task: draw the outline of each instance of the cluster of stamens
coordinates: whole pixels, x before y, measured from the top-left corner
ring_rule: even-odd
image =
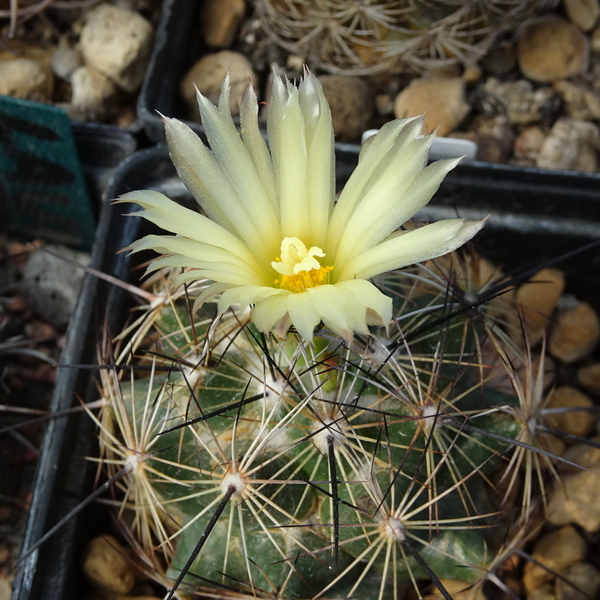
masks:
[[[287,237],[282,241],[280,255],[271,264],[274,270],[282,276],[274,280],[274,284],[278,287],[296,293],[304,292],[309,288],[327,284],[329,280],[329,275],[334,266],[321,266],[316,257],[322,258],[326,255],[317,245],[307,249],[302,241],[294,237]]]

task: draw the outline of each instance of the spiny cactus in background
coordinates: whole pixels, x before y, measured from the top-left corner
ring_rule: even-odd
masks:
[[[453,64],[472,64],[484,55],[499,36],[505,33],[515,33],[541,14],[557,4],[557,0],[431,0],[425,2],[410,0],[353,0],[342,2],[334,0],[254,0],[256,16],[271,39],[278,45],[292,53],[300,55],[311,68],[320,68],[333,73],[369,74],[418,70]]]
[[[451,598],[440,579],[464,582],[475,594],[487,580],[495,582],[503,559],[519,546],[536,507],[533,498],[553,457],[537,434],[543,423],[543,365],[536,369],[522,324],[501,275],[475,254],[454,251],[476,233],[483,224],[453,219],[416,228],[405,221],[427,202],[455,160],[425,166],[432,136],[420,137],[420,120],[390,122],[363,148],[358,167],[334,203],[331,117],[319,84],[308,72],[298,87],[276,80],[269,110],[269,150],[257,128],[257,100],[249,88],[241,106],[242,137],[236,132],[229,110],[227,81],[218,108],[198,97],[211,151],[183,124],[167,118],[167,138],[178,173],[211,219],[178,206],[157,192],[130,192],[121,200],[141,204],[143,217],[179,235],[149,235],[133,244],[133,251],[153,249],[165,255],[151,263],[146,298],[153,299],[102,352],[101,360],[116,367],[102,372],[101,459],[122,490],[122,512],[130,512],[127,534],[149,575],[180,596],[294,598],[400,598],[406,586],[431,579],[446,598]]]

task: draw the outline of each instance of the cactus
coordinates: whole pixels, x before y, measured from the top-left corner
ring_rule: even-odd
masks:
[[[365,148],[356,172],[334,207],[324,195],[330,215],[319,204],[307,206],[309,227],[298,238],[286,237],[263,287],[244,283],[263,268],[258,250],[237,280],[237,253],[245,251],[232,213],[221,213],[212,179],[225,171],[233,190],[238,171],[250,179],[242,192],[252,197],[252,173],[257,173],[266,196],[271,177],[297,176],[285,168],[287,151],[308,171],[295,180],[315,193],[332,185],[326,175],[331,139],[331,120],[317,81],[307,73],[300,88],[277,82],[269,114],[270,153],[246,116],[256,117],[256,100],[249,89],[242,108],[242,130],[255,171],[250,170],[228,111],[227,82],[218,108],[199,98],[213,155],[182,124],[166,120],[171,153],[182,177],[216,223],[176,206],[155,192],[132,192],[121,199],[143,205],[143,216],[181,235],[174,237],[150,235],[132,245],[135,251],[153,248],[166,255],[152,263],[144,297],[151,301],[137,312],[131,324],[101,350],[101,361],[115,367],[101,372],[105,408],[98,418],[102,461],[122,492],[121,515],[131,511],[126,532],[148,574],[180,597],[350,598],[355,597],[399,598],[407,586],[429,578],[450,599],[442,580],[459,580],[476,592],[487,580],[497,581],[496,570],[520,543],[536,508],[533,497],[554,457],[536,432],[543,419],[543,360],[535,370],[525,330],[507,289],[509,282],[469,249],[455,250],[482,226],[453,219],[387,236],[405,213],[394,208],[367,231],[373,238],[343,262],[344,234],[354,235],[370,215],[360,209],[375,189],[380,207],[388,189],[404,189],[405,197],[392,195],[392,202],[424,204],[454,160],[422,168],[430,138],[419,138],[420,122],[408,119],[390,124]],[[272,226],[285,228],[283,180],[273,187],[282,198],[281,221]],[[270,232],[266,228],[258,246],[269,261],[278,248],[264,251]],[[318,305],[319,293],[338,298],[339,306]],[[311,220],[316,213],[330,223],[315,239],[320,223]],[[375,253],[383,260],[367,269],[367,258]],[[413,240],[405,256],[398,256],[406,240]],[[301,232],[303,213],[292,222]],[[528,466],[522,486],[520,465]],[[202,238],[194,227],[208,228]],[[342,237],[333,235],[342,221]],[[384,252],[393,243],[393,258]],[[289,264],[300,268],[287,274]]]
[[[519,0],[467,1],[435,0],[420,3],[413,0],[382,0],[339,2],[332,0],[255,0],[255,14],[272,41],[290,52],[300,55],[312,67],[336,73],[369,74],[418,70],[453,64],[472,64],[482,57],[501,34],[517,32],[544,11],[556,5],[556,0]]]

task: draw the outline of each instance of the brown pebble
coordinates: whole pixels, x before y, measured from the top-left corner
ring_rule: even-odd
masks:
[[[600,530],[600,504],[597,500],[600,496],[600,449],[581,444],[570,448],[564,453],[564,458],[584,468],[583,469],[566,464],[560,467],[562,478],[554,484],[552,494],[547,509],[547,518],[550,523],[555,525],[576,524],[590,533],[594,533]],[[598,444],[600,438],[596,437],[592,440]]]
[[[555,587],[557,600],[589,600],[589,598],[597,598],[600,587],[600,573],[595,567],[588,563],[581,562],[571,565],[563,574],[565,580],[557,578]],[[586,593],[578,591],[581,590]]]
[[[474,591],[473,586],[463,581],[450,579],[440,579],[441,582],[454,600],[487,600],[480,586]],[[431,593],[423,597],[423,600],[444,600],[444,597],[435,586],[432,586]]]
[[[522,285],[517,289],[515,303],[522,309],[528,336],[529,343],[533,345],[541,340],[550,318],[563,291],[565,285],[563,273],[556,269],[545,268],[541,270],[530,278],[529,282]]]
[[[205,0],[202,6],[200,16],[201,27],[204,39],[208,45],[217,48],[226,48],[232,45],[235,39],[236,34],[245,14],[246,8],[245,0]]]
[[[327,75],[319,77],[323,92],[329,103],[332,116],[332,122],[336,139],[343,142],[356,141],[367,128],[373,111],[373,101],[371,89],[365,81],[358,77],[343,75]]]
[[[414,79],[396,98],[394,104],[394,113],[397,118],[402,118],[421,115],[425,112],[425,123],[424,128],[426,132],[437,131],[438,136],[443,136],[455,129],[470,111],[471,107],[466,99],[465,82],[461,77],[433,77]]]
[[[95,537],[88,545],[85,552],[83,567],[84,572],[93,585],[103,590],[116,593],[125,594],[131,591],[135,583],[135,574],[133,566],[129,560],[125,549],[115,538],[109,535]]]
[[[549,427],[560,430],[566,433],[578,436],[585,437],[589,435],[594,431],[597,420],[595,412],[586,410],[573,410],[573,411],[545,414],[544,419]],[[572,409],[592,407],[593,403],[587,396],[575,388],[568,386],[561,386],[554,391],[545,408],[547,409],[558,408],[565,408]]]
[[[559,312],[552,327],[549,342],[549,351],[554,357],[567,363],[572,363],[588,356],[596,346],[600,338],[600,321],[595,311],[589,303],[581,302],[574,308]]]
[[[258,79],[252,68],[252,64],[243,54],[226,50],[205,55],[194,64],[186,74],[180,84],[180,92],[189,110],[191,118],[199,119],[196,97],[196,88],[212,102],[217,104],[220,96],[221,86],[224,77],[229,73],[230,83],[230,109],[233,114],[238,113],[244,91],[249,82],[256,86]]]
[[[517,158],[522,158],[535,159],[539,154],[546,136],[540,127],[533,125],[525,128],[516,138],[514,144],[514,153]]]
[[[536,543],[531,556],[544,567],[531,561],[525,564],[523,576],[523,582],[528,592],[539,588],[554,579],[553,572],[560,574],[571,565],[584,559],[587,549],[585,541],[573,526],[569,525],[542,536]]]
[[[518,45],[518,60],[521,71],[527,78],[541,82],[550,82],[576,75],[583,72],[587,68],[589,60],[589,43],[585,36],[577,26],[562,18],[554,15],[550,15],[528,26],[522,33]]]
[[[595,395],[600,395],[600,363],[594,363],[581,367],[577,372],[577,377],[578,381],[584,388],[588,392]]]
[[[562,3],[570,20],[575,23],[578,27],[584,31],[590,31],[594,26],[600,15],[600,6],[597,0],[563,0]]]

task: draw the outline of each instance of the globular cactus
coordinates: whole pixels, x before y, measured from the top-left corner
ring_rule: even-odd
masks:
[[[277,82],[269,114],[270,151],[255,135],[256,100],[249,90],[242,106],[242,142],[229,115],[226,86],[218,108],[199,98],[212,153],[182,124],[167,119],[170,151],[179,173],[213,221],[176,206],[156,192],[132,192],[121,200],[141,203],[146,218],[180,235],[172,237],[151,235],[133,244],[133,250],[156,249],[165,255],[153,263],[145,297],[153,299],[121,334],[103,349],[102,361],[115,367],[101,372],[106,406],[100,417],[101,457],[111,477],[121,472],[122,513],[129,512],[127,533],[148,573],[180,597],[350,598],[355,597],[400,598],[406,586],[430,578],[449,597],[440,579],[460,580],[477,592],[521,541],[534,510],[533,490],[545,476],[539,459],[540,474],[521,486],[520,456],[552,458],[536,439],[528,399],[542,388],[517,312],[502,276],[471,251],[452,251],[474,235],[482,224],[451,220],[415,229],[411,223],[388,235],[429,198],[454,160],[424,167],[429,139],[419,137],[420,123],[411,119],[390,124],[364,149],[359,166],[335,206],[331,196],[331,120],[317,81],[307,73],[299,88]],[[225,201],[243,211],[271,198],[277,201],[274,220],[252,211],[256,230],[245,231],[233,212],[222,211]],[[288,194],[301,207],[289,220]],[[269,247],[270,227],[278,227],[275,247]],[[237,176],[249,178],[235,195]],[[327,293],[339,303],[318,302]],[[376,212],[390,199],[389,213]],[[266,197],[252,198],[254,185]],[[518,368],[525,366],[523,383]]]
[[[471,64],[480,59],[502,33],[515,33],[540,14],[556,5],[556,0],[431,0],[424,2],[409,0],[354,0],[342,2],[334,0],[255,0],[255,13],[269,37],[278,45],[293,53],[301,56],[313,68],[321,68],[329,72],[363,74],[419,70],[451,64]]]

